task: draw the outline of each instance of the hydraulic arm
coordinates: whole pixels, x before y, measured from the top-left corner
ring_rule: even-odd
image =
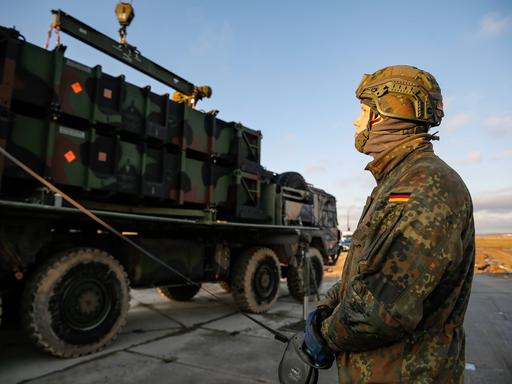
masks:
[[[55,27],[81,41],[149,76],[156,80],[161,82],[186,95],[193,95],[195,88],[193,84],[141,55],[137,48],[127,43],[123,44],[112,39],[100,32],[84,23],[60,10],[53,10],[54,22]]]

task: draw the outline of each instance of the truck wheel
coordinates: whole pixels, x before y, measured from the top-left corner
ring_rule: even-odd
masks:
[[[257,248],[251,248],[242,253],[235,261],[233,266],[231,286],[232,292],[235,302],[241,310],[254,313],[263,313],[270,309],[277,299],[279,290],[280,278],[280,265],[277,257],[274,251],[268,248],[259,247]]]
[[[2,312],[2,298],[0,294],[0,324],[1,326]]]
[[[123,267],[112,256],[101,250],[88,248],[76,248],[59,253],[43,263],[30,277],[22,296],[22,323],[28,335],[38,347],[56,356],[63,357],[75,357],[92,353],[103,348],[116,337],[125,322],[129,306],[129,283]]]
[[[156,290],[163,296],[168,299],[176,301],[188,301],[192,299],[199,291],[202,285],[198,284],[199,285],[195,285],[160,287]]]
[[[310,293],[313,294],[318,291],[323,279],[323,263],[321,254],[319,250],[313,247],[310,247],[308,253],[311,261],[310,280]],[[290,293],[292,297],[299,301],[303,300],[305,291],[304,288],[303,269],[303,265],[299,266],[289,265],[288,269],[287,284]],[[313,280],[311,273],[314,273],[315,280]]]

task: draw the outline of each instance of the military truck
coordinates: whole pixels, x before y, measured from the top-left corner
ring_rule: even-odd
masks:
[[[155,287],[167,298],[180,301],[191,300],[204,282],[220,283],[232,293],[235,302],[241,310],[256,313],[266,312],[277,301],[280,279],[287,278],[290,293],[300,300],[306,288],[302,272],[306,260],[311,260],[314,272],[309,283],[317,287],[322,281],[323,263],[336,260],[338,239],[335,197],[310,185],[296,171],[277,174],[264,168],[260,161],[262,133],[235,122],[228,122],[186,104],[173,102],[167,94],[161,95],[127,82],[124,76],[115,77],[103,72],[101,66],[90,67],[64,56],[65,47],[61,45],[49,51],[29,43],[14,28],[0,27],[0,231],[0,315],[19,310],[24,329],[37,346],[57,356],[73,357],[95,352],[114,339],[125,322],[129,305],[129,288]],[[146,58],[131,45],[117,42],[61,11],[54,11],[58,28],[185,94],[193,94],[195,86]],[[121,237],[100,223],[106,221]],[[148,252],[161,262],[146,257]]]

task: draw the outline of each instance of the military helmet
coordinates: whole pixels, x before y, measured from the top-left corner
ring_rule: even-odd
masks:
[[[428,127],[439,126],[444,115],[441,90],[435,78],[429,73],[412,66],[402,65],[384,67],[372,74],[365,74],[356,91],[356,98],[376,109],[379,114],[383,116],[414,121],[423,123]]]
[[[210,98],[212,95],[212,88],[209,86],[198,86],[194,88],[194,91],[196,94],[200,99],[205,98],[203,97]]]

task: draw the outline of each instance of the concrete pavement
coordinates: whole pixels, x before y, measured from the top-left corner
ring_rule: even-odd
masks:
[[[153,290],[133,291],[130,311],[127,325],[116,341],[100,353],[75,359],[61,359],[52,357],[35,349],[18,329],[0,329],[0,383],[68,383],[79,384],[102,383],[228,383],[277,383],[277,367],[285,345],[273,339],[272,335],[235,311],[231,297],[216,285],[208,285],[225,303],[217,303],[206,293],[201,292],[193,301],[185,303],[170,302],[160,296]],[[466,321],[468,369],[466,375],[466,383],[512,383],[512,295],[512,279],[479,275],[475,279]],[[277,304],[267,314],[255,316],[259,320],[287,334],[292,334],[302,315],[302,306],[288,295],[286,284],[281,282],[281,296]],[[337,375],[334,367],[329,370],[320,372],[320,384],[337,383]],[[323,292],[334,283],[334,279],[328,279],[323,286]]]
[[[466,342],[466,359],[467,363],[466,383],[474,384],[487,383],[491,384],[498,383],[512,383],[512,275],[491,276],[487,275],[476,275],[474,281],[468,309],[465,320]]]

